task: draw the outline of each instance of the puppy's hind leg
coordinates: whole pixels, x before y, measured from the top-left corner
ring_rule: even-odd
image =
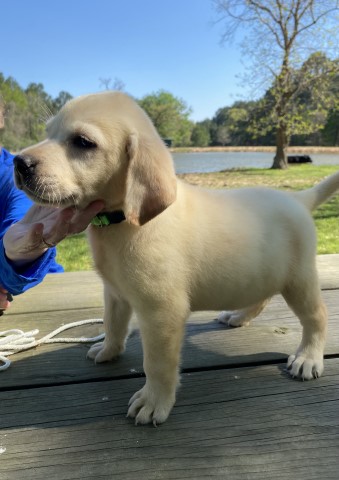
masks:
[[[223,311],[218,315],[217,320],[218,322],[229,326],[234,327],[248,326],[251,320],[258,316],[268,303],[269,303],[270,299],[267,300],[243,309],[232,311]]]
[[[185,321],[189,313],[188,302],[183,301],[179,305],[179,300],[175,299],[172,303],[168,302],[167,306],[163,305],[156,311],[150,308],[141,312],[137,312],[140,326],[143,347],[144,361],[144,369],[146,376],[146,382],[143,388],[135,393],[130,400],[129,405],[128,416],[134,418],[136,424],[144,424],[151,423],[155,425],[165,422],[175,402],[176,390],[179,383],[179,370],[180,354],[184,330]]]
[[[125,341],[127,337],[129,320],[131,319],[132,310],[129,304],[124,300],[116,296],[111,290],[109,286],[105,285],[104,288],[104,293],[105,305],[104,318],[105,338],[103,342],[99,342],[93,345],[88,351],[87,356],[95,361],[95,363],[99,363],[112,360],[120,355],[125,350]]]
[[[298,317],[303,328],[302,335],[302,341],[295,355],[291,355],[288,359],[287,368],[291,376],[307,380],[321,376],[323,369],[323,358],[327,329],[327,311],[321,297],[321,293],[315,265],[312,272],[308,271],[305,279],[295,279],[292,285],[285,289],[283,295],[288,304]]]

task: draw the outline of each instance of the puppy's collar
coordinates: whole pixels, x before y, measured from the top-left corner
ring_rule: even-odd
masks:
[[[103,227],[108,226],[114,224],[118,224],[126,220],[126,218],[123,211],[119,210],[111,212],[101,212],[96,215],[91,221],[91,224],[98,227]]]

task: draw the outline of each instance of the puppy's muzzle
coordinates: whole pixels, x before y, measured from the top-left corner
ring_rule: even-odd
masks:
[[[14,165],[15,176],[17,187],[19,188],[28,184],[33,177],[35,173],[36,162],[29,156],[18,155],[13,159]]]

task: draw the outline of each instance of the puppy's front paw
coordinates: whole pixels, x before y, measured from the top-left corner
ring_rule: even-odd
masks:
[[[100,363],[112,360],[116,358],[122,353],[123,353],[124,347],[118,347],[110,345],[105,344],[105,341],[99,342],[93,345],[89,350],[87,354],[87,358],[93,359],[96,363]]]
[[[135,425],[153,423],[154,426],[165,422],[175,402],[175,397],[160,395],[150,389],[145,385],[142,389],[136,392],[131,398],[128,405],[129,405],[127,416],[135,419]]]
[[[320,377],[323,372],[324,368],[323,361],[323,356],[318,354],[313,356],[307,355],[301,352],[294,355],[289,356],[287,364],[287,369],[290,375],[294,378],[299,378],[303,380],[309,380]]]
[[[248,326],[250,322],[245,313],[240,310],[241,311],[223,311],[218,315],[217,319],[218,323],[221,323],[231,327],[235,327]]]

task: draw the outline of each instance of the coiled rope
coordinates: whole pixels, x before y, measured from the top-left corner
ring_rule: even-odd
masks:
[[[27,332],[17,329],[13,329],[1,332],[0,333],[0,362],[3,362],[0,366],[0,371],[7,370],[11,364],[11,362],[7,357],[17,353],[25,351],[39,346],[43,344],[58,343],[90,343],[99,341],[103,339],[105,335],[104,333],[94,337],[81,337],[77,338],[73,337],[57,338],[52,338],[64,331],[72,328],[88,324],[104,323],[102,319],[90,319],[70,323],[62,326],[53,331],[40,339],[36,339],[35,337],[39,332],[38,328]]]

